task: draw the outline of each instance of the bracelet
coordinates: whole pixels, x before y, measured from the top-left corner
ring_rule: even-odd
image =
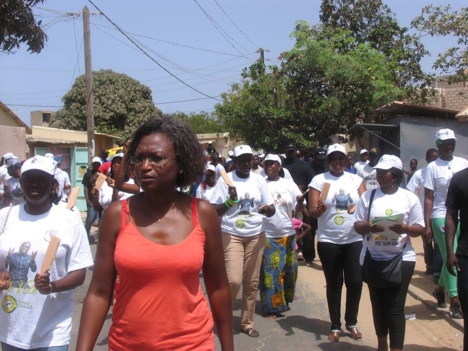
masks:
[[[49,282],[49,287],[48,294],[52,293],[56,291],[56,287],[55,282]]]
[[[229,208],[234,206],[238,204],[239,200],[234,200],[229,197],[226,201],[230,206]]]
[[[224,204],[228,209],[232,208],[232,205],[229,205],[228,201],[227,199],[224,203]]]

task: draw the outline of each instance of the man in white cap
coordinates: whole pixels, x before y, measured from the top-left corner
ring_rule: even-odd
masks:
[[[369,153],[367,149],[362,149],[360,152],[359,157],[359,161],[356,162],[353,166],[356,172],[356,173],[366,165],[369,161],[368,162],[369,157]]]
[[[446,291],[450,299],[450,317],[458,319],[462,318],[462,314],[458,296],[457,283],[457,278],[449,273],[446,266],[447,259],[447,255],[445,235],[445,220],[447,211],[445,203],[450,182],[454,174],[468,167],[468,161],[462,158],[453,155],[456,144],[456,138],[454,132],[449,129],[441,129],[436,134],[436,145],[439,150],[439,157],[428,165],[424,174],[425,201],[424,206],[425,230],[426,240],[431,241],[434,237],[439,246],[443,261],[443,264],[438,288],[434,290],[433,294],[437,301],[439,307],[445,307],[445,293]],[[459,230],[455,232],[455,243],[452,250],[457,250],[456,243],[458,242]]]

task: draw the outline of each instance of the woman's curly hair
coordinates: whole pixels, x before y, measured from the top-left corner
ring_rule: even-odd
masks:
[[[182,171],[177,180],[177,186],[181,187],[190,186],[203,175],[205,168],[205,159],[203,155],[202,147],[193,131],[185,123],[178,119],[167,116],[165,117],[156,117],[146,122],[137,129],[132,136],[130,145],[129,145],[125,159],[125,168],[129,170],[130,162],[130,158],[135,155],[135,152],[142,138],[155,133],[165,134],[172,143],[175,150],[176,161],[180,171]]]

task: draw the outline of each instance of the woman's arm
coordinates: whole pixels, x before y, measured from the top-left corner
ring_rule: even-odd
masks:
[[[227,200],[225,203],[219,204],[212,204],[215,209],[217,213],[218,217],[222,217],[228,210],[230,207],[229,203],[226,205]],[[228,190],[229,198],[236,202],[237,200],[238,202],[238,195],[237,197],[236,187],[232,187],[228,186]],[[219,185],[219,181],[217,185],[218,187]]]
[[[206,288],[219,338],[223,351],[234,351],[232,327],[232,305],[228,280],[225,268],[224,254],[218,217],[217,213],[209,203],[203,200],[197,200],[200,224],[204,231],[206,236],[205,249],[205,254],[203,266],[203,275]]]
[[[66,276],[61,279],[53,281],[50,281],[50,276],[49,271],[42,275],[36,273],[34,281],[36,289],[42,294],[47,294],[65,291],[73,289],[83,284],[85,280],[86,274],[86,268],[84,268],[69,272]]]
[[[99,241],[96,254],[93,277],[88,291],[85,300],[82,312],[76,350],[81,351],[92,351],[103,324],[112,301],[116,272],[114,264],[114,253],[117,236],[119,232],[121,223],[121,202],[113,202],[106,210],[101,221],[99,236]]]
[[[431,218],[433,205],[434,191],[427,188],[424,188],[425,197],[424,200],[424,212],[425,230],[424,234],[427,241],[427,242],[431,242],[433,234],[432,231],[431,222]]]

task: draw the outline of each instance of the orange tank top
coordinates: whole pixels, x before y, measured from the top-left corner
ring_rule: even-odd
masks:
[[[130,350],[148,351],[161,350],[214,350],[213,319],[206,300],[200,288],[199,274],[204,260],[205,234],[198,222],[196,198],[192,198],[192,209],[193,230],[185,240],[175,245],[161,245],[150,241],[140,234],[133,221],[126,223],[129,212],[126,200],[122,201],[122,228],[117,237],[114,260],[120,281],[118,285],[118,297],[113,310],[113,322],[109,332],[109,351]]]

